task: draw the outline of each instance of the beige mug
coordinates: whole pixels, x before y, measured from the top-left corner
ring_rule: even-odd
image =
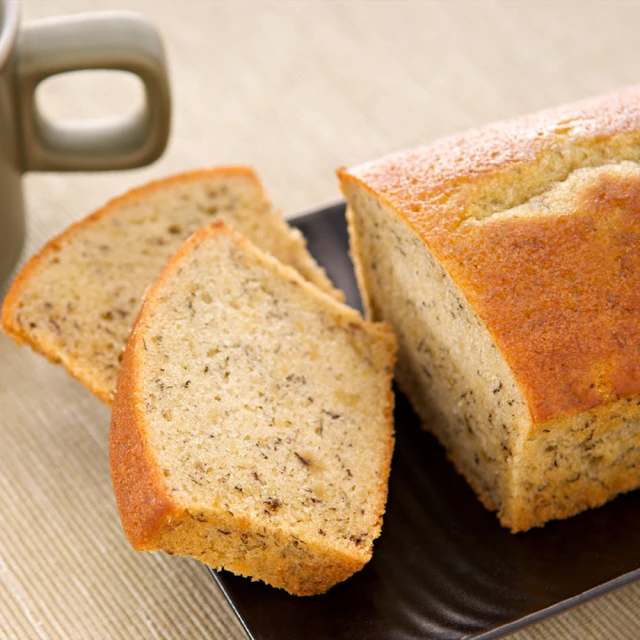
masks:
[[[131,168],[148,164],[160,156],[168,141],[171,107],[168,78],[162,42],[156,30],[144,18],[129,12],[96,12],[35,21],[20,26],[18,0],[0,0],[0,286],[20,255],[24,239],[25,223],[20,174],[26,171],[89,171]],[[38,109],[34,92],[42,80],[55,74],[86,69],[107,69],[131,72],[142,80],[145,90],[145,103],[140,112],[127,116],[76,122],[48,120]]]

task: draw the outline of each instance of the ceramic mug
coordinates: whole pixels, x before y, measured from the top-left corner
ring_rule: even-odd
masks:
[[[0,0],[0,284],[9,273],[20,254],[24,239],[25,223],[20,175],[26,171],[89,171],[131,168],[150,163],[161,155],[168,139],[171,107],[169,86],[163,47],[157,31],[140,16],[127,12],[97,12],[35,21],[20,26],[18,0]],[[55,74],[85,69],[110,69],[131,72],[142,80],[145,90],[145,104],[140,112],[128,116],[74,122],[48,120],[38,109],[35,98],[36,87],[44,79]]]

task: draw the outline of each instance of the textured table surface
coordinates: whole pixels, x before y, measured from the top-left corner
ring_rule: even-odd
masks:
[[[172,139],[164,157],[150,168],[109,174],[33,174],[25,177],[30,232],[25,256],[33,252],[55,233],[126,188],[175,171],[221,163],[248,163],[258,168],[276,204],[289,214],[338,197],[334,169],[469,127],[638,82],[640,2],[588,2],[237,2],[159,1],[133,2],[27,0],[22,7],[23,19],[101,9],[134,9],[147,15],[163,32],[170,62],[175,106]],[[0,335],[0,636],[4,638],[243,638],[243,633],[204,567],[188,560],[133,552],[122,534],[112,494],[107,455],[109,411],[61,370]],[[640,584],[635,584],[518,633],[516,639],[640,638]],[[50,81],[41,86],[40,97],[49,113],[57,117],[96,116],[127,110],[140,99],[140,89],[132,79],[96,74]]]

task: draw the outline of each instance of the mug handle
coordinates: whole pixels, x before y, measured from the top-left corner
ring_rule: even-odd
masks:
[[[20,124],[22,163],[23,170],[87,171],[125,169],[145,165],[157,159],[166,147],[170,128],[171,100],[164,51],[159,35],[151,24],[135,13],[110,11],[52,18],[30,22],[22,28],[18,40],[16,65],[17,103]],[[142,109],[132,115],[76,121],[53,121],[45,117],[37,108],[35,93],[38,84],[47,77],[64,72],[87,69],[110,69],[131,72],[143,80],[145,91],[145,103]]]

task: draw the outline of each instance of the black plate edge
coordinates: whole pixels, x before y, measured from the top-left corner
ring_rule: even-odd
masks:
[[[603,596],[632,583],[640,580],[640,568],[631,572],[624,574],[570,598],[558,602],[550,606],[511,622],[478,634],[461,638],[461,640],[497,640],[531,625],[561,613],[599,597]]]
[[[240,623],[242,628],[245,633],[248,640],[256,640],[237,609],[231,597],[223,585],[219,578],[216,570],[210,567],[207,567],[216,584],[230,606]]]
[[[632,583],[640,580],[640,568],[617,577],[567,599],[559,601],[550,606],[513,621],[478,634],[464,636],[461,640],[497,640],[536,623],[564,612],[599,597],[603,596]],[[318,216],[326,214],[338,208],[343,209],[346,205],[345,199],[336,199],[325,204],[313,206],[287,218],[287,222],[296,227]],[[223,585],[215,569],[208,567],[211,574],[217,586],[224,596],[239,621],[244,632],[249,640],[256,640],[237,609],[231,597]]]
[[[599,597],[603,596],[632,583],[640,580],[640,568],[613,579],[575,596],[561,601],[522,618],[494,628],[480,634],[464,636],[461,640],[498,640],[543,620],[559,614]],[[217,571],[209,567],[208,568],[217,586],[224,596],[241,624],[248,640],[256,640],[235,606],[234,602],[218,577]]]

